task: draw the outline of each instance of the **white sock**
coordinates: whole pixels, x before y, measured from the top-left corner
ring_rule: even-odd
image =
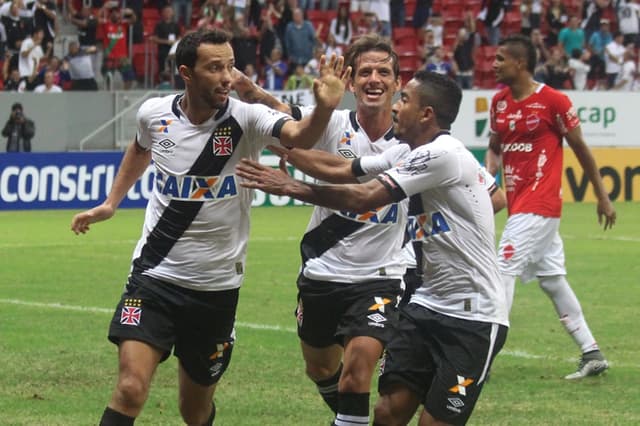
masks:
[[[598,350],[599,348],[587,324],[581,309],[580,303],[574,293],[564,276],[560,276],[538,277],[540,286],[552,301],[561,322],[567,331],[581,349],[582,353]]]

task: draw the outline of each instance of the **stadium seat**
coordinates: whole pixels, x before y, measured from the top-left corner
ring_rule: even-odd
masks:
[[[399,57],[408,56],[419,56],[418,47],[417,42],[405,38],[405,42],[400,44],[394,44],[394,50]]]
[[[417,39],[416,30],[412,27],[395,27],[392,31],[392,36],[394,43],[399,43],[403,40],[407,38],[412,39]]]

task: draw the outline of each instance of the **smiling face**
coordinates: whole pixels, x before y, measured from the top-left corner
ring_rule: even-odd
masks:
[[[394,74],[393,59],[388,53],[380,51],[370,51],[362,53],[356,61],[354,75],[351,84],[351,88],[355,96],[358,107],[363,107],[375,109],[390,107],[393,96],[400,86],[400,82],[399,77]]]
[[[179,68],[191,96],[200,103],[207,106],[212,109],[220,109],[224,107],[228,99],[231,88],[231,73],[233,70],[235,62],[232,48],[229,43],[216,44],[204,43],[197,47],[197,58],[194,68],[190,69],[183,65]]]

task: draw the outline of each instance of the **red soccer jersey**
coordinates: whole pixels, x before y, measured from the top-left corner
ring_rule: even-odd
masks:
[[[117,23],[107,22],[103,24],[103,32],[104,36],[103,43],[105,57],[112,59],[120,59],[128,56],[127,48],[128,40],[128,24],[124,23]]]
[[[493,97],[491,108],[491,130],[499,136],[501,144],[504,178],[509,214],[524,213],[532,213],[547,217],[560,217],[562,205],[561,182],[563,166],[563,155],[562,142],[564,134],[580,125],[580,121],[568,97],[564,94],[541,83],[532,95],[521,101],[514,101],[509,88],[503,89]]]

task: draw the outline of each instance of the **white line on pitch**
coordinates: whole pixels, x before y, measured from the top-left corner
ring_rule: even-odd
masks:
[[[0,304],[7,304],[41,308],[95,313],[108,314],[112,314],[114,310],[105,308],[95,307],[90,307],[71,305],[56,303],[46,303],[25,301],[16,299],[0,299]],[[235,325],[240,328],[263,330],[288,332],[292,333],[296,331],[295,328],[276,325],[259,324],[236,321]],[[503,349],[498,356],[509,356],[517,358],[532,359],[557,359],[552,357],[533,354],[522,350],[514,349]],[[638,369],[640,365],[628,364],[622,364],[614,363],[617,367]],[[576,359],[565,359],[561,361],[575,363]]]

